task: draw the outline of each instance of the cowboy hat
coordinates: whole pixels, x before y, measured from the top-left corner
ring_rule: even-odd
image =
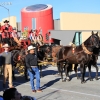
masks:
[[[28,46],[28,50],[27,51],[31,50],[36,48],[37,47],[33,47],[32,45],[30,46]]]
[[[4,23],[9,23],[9,21],[7,20],[5,20]]]
[[[4,48],[6,48],[10,46],[8,44],[4,44],[3,47]]]

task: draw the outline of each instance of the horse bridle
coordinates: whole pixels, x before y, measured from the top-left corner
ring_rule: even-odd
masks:
[[[91,52],[85,47],[84,43],[82,43],[82,47],[84,51],[86,54],[90,54],[90,55],[94,53],[92,52]]]

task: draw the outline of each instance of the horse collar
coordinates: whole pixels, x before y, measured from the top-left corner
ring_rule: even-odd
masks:
[[[84,44],[85,43],[82,43],[82,47],[85,53],[90,54],[90,55],[94,53],[92,52],[91,52],[88,50],[87,49]]]

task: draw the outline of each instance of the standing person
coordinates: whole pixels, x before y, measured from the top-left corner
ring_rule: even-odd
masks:
[[[38,59],[36,53],[35,55],[35,50],[34,49],[36,48],[31,45],[29,46],[28,47],[28,53],[25,58],[25,62],[28,69],[29,77],[30,75],[30,80],[32,91],[33,93],[38,92],[42,92],[42,90],[40,88],[40,75],[38,67]],[[35,89],[34,82],[34,77],[36,77],[36,87]]]
[[[9,77],[9,88],[12,88],[13,87],[12,78],[12,63],[13,65],[12,60],[12,55],[10,51],[9,53],[9,46],[10,45],[7,44],[3,45],[4,51],[5,52],[1,53],[2,61],[3,59],[2,63],[4,71],[4,75],[3,84],[4,89],[5,87],[6,82],[8,75]]]

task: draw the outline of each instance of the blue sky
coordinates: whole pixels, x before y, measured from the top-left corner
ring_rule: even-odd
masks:
[[[10,2],[13,4],[9,5],[2,5],[4,6],[10,10],[10,16],[17,16],[17,21],[20,22],[21,20],[21,15],[20,13],[21,9],[27,6],[33,5],[36,4],[51,4],[53,7],[53,15],[54,19],[59,19],[60,17],[60,12],[73,12],[88,13],[95,13],[100,14],[100,0],[0,0],[0,4],[2,4],[6,2]],[[0,20],[3,18],[8,17],[8,13],[7,10],[1,7],[0,8]]]

